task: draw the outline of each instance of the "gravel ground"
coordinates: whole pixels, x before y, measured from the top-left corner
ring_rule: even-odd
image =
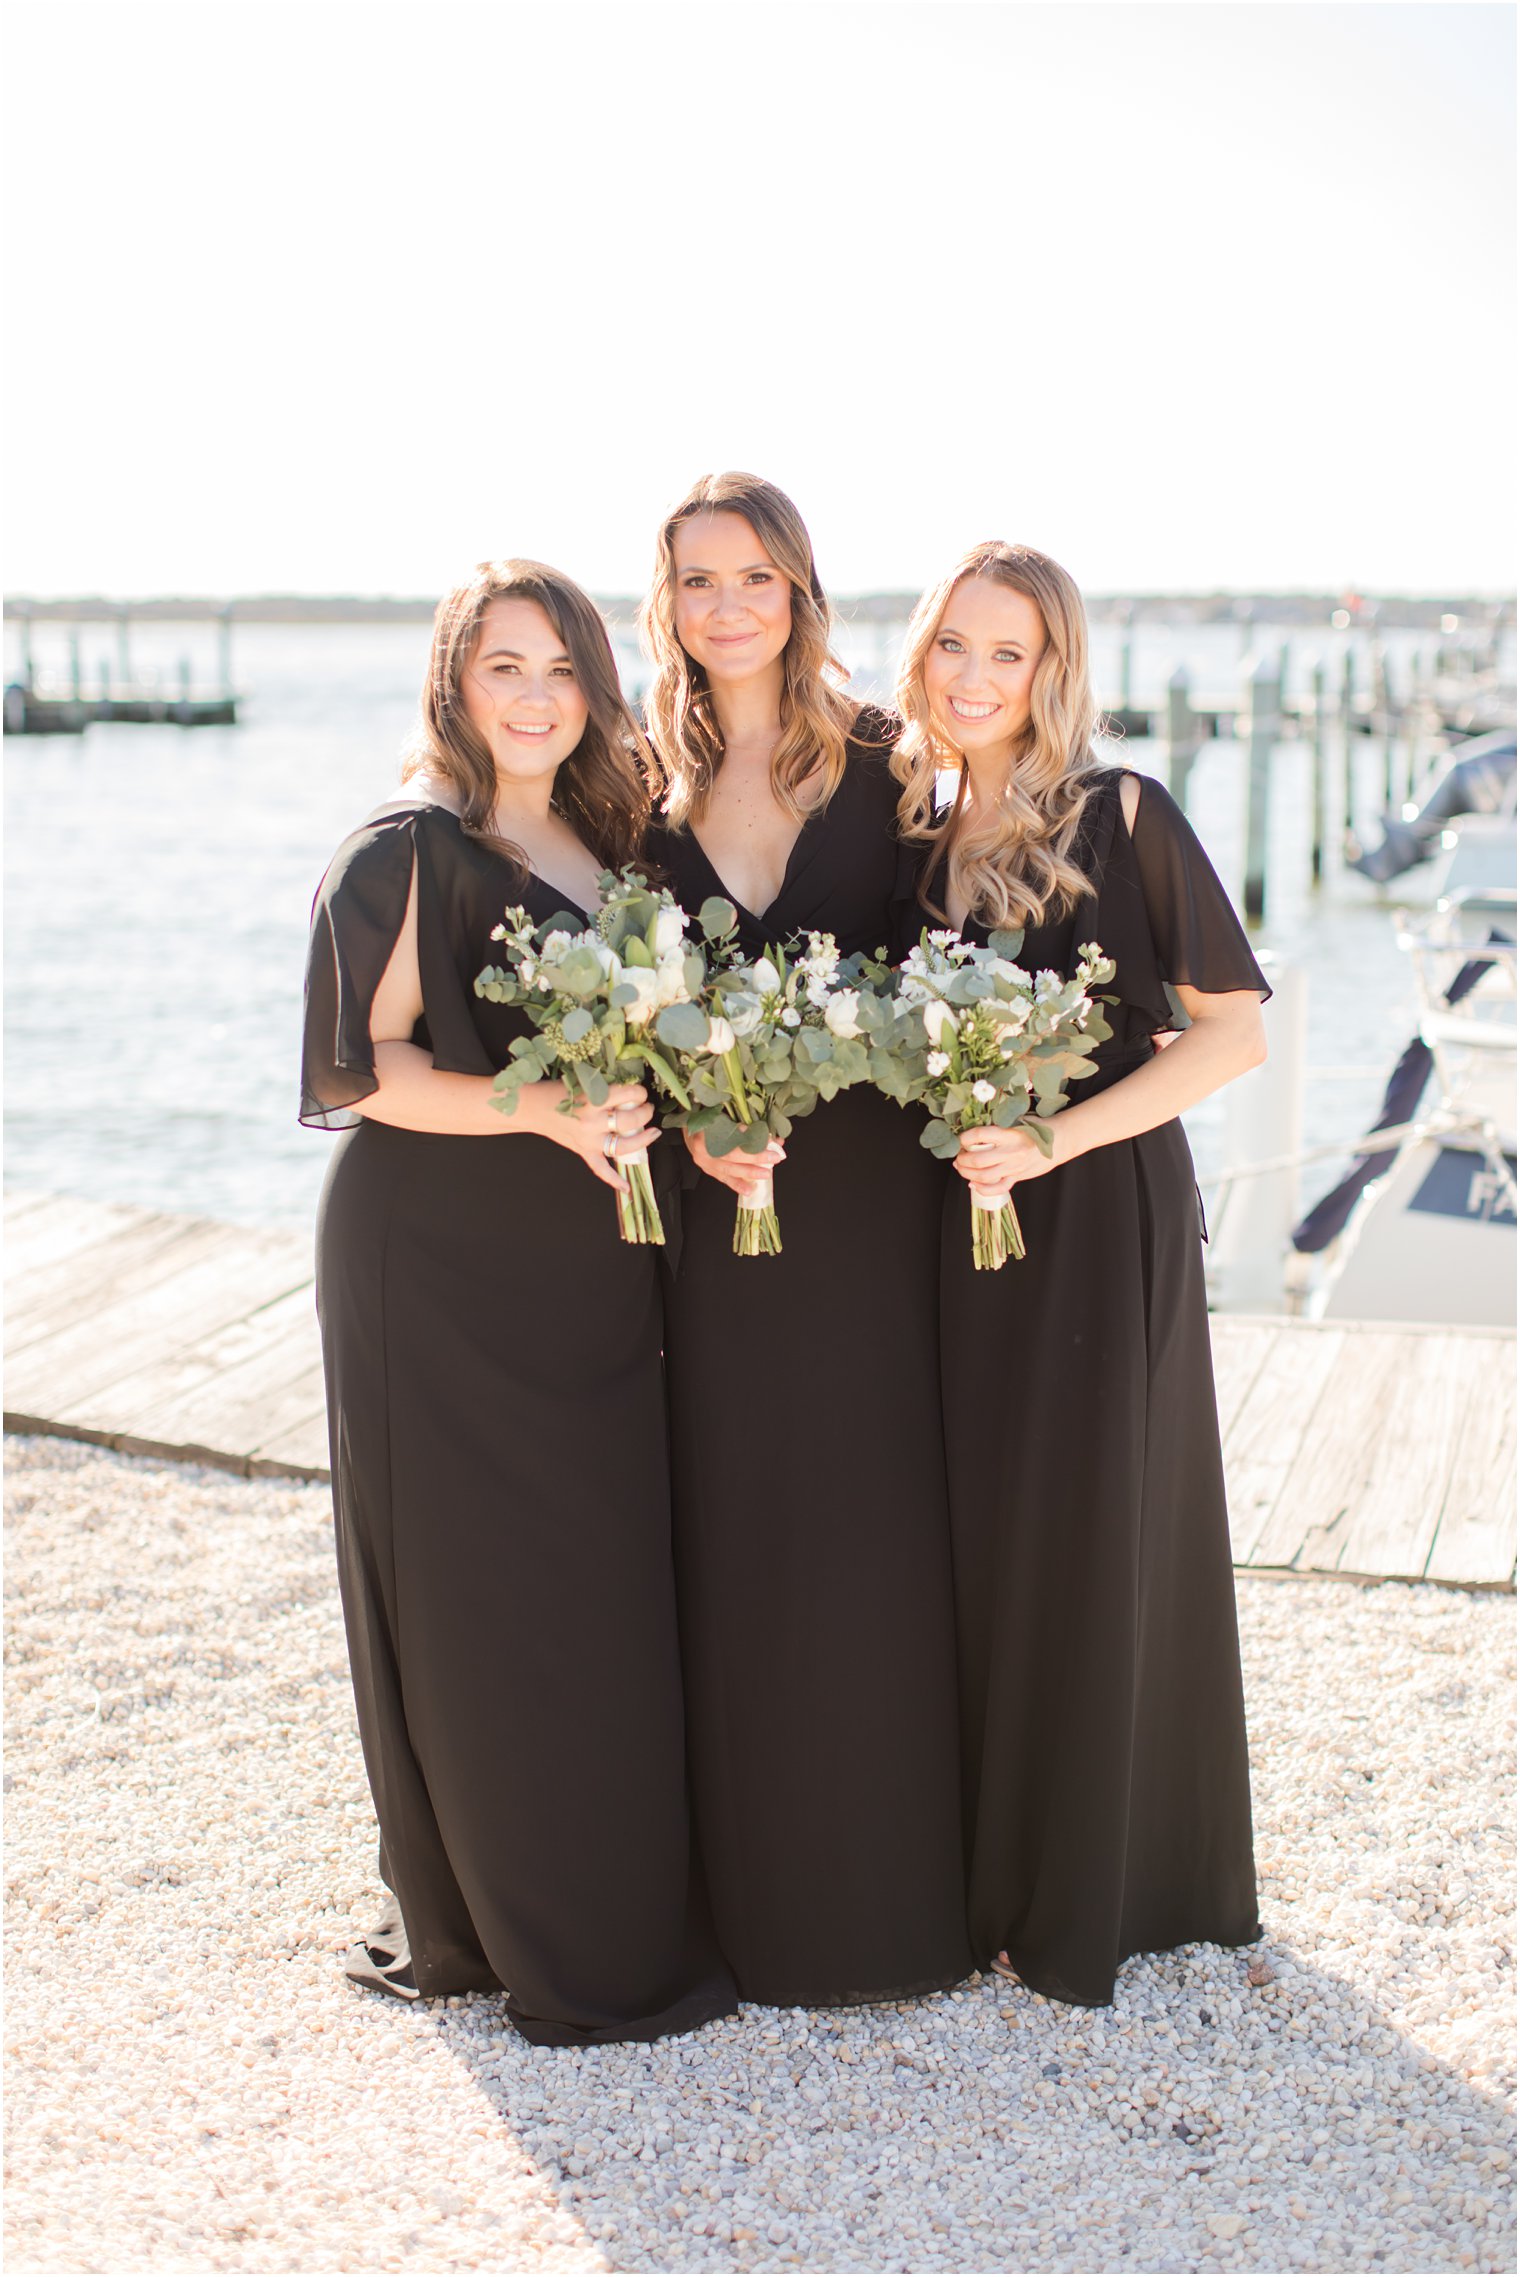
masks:
[[[1270,1982],[1248,1981],[1249,1955],[1199,1948],[1128,1966],[1112,2012],[1073,2011],[988,1979],[921,2003],[848,2012],[756,2011],[679,2042],[585,2053],[529,2049],[482,1996],[415,2011],[348,1987],[336,1961],[376,1904],[371,1816],[351,1714],[324,1492],[39,1440],[10,1440],[9,2248],[15,2270],[1390,2270],[1509,2269],[1511,1601],[1425,1588],[1241,1581]]]

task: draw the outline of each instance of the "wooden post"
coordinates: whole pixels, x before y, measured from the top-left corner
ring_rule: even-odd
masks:
[[[233,691],[232,656],[232,603],[223,604],[218,614],[218,637],[219,671],[222,695],[230,697]]]
[[[1191,705],[1189,676],[1185,665],[1179,663],[1168,677],[1166,706],[1168,787],[1179,806],[1186,807],[1188,779],[1199,745],[1197,720]]]
[[[1248,668],[1245,691],[1248,746],[1247,820],[1244,901],[1248,923],[1260,923],[1265,915],[1267,846],[1270,804],[1271,756],[1281,728],[1277,708],[1277,663],[1270,655],[1261,655]]]
[[[192,668],[191,659],[187,656],[182,656],[179,662],[179,679],[181,700],[186,703],[190,700],[192,683]]]
[[[1284,642],[1279,646],[1277,672],[1277,705],[1279,717],[1286,720],[1288,714],[1288,688],[1290,653],[1289,643]]]
[[[1344,754],[1344,827],[1348,833],[1355,829],[1356,814],[1353,727],[1355,707],[1355,658],[1349,641],[1342,656],[1341,712]]]
[[[32,621],[29,611],[21,611],[20,616],[20,656],[19,661],[21,682],[28,694],[32,691],[34,683],[34,663],[32,647]]]
[[[1373,716],[1375,731],[1380,733],[1383,743],[1384,811],[1392,812],[1395,802],[1395,698],[1385,645],[1379,641],[1374,643],[1372,655],[1373,689]]]
[[[117,674],[123,694],[129,693],[131,686],[131,673],[129,628],[130,622],[128,613],[124,607],[118,613],[116,626]]]
[[[1312,751],[1311,867],[1311,879],[1316,885],[1322,881],[1324,864],[1324,845],[1327,828],[1327,770],[1325,740],[1326,672],[1323,660],[1317,655],[1310,660],[1311,747]]]
[[[68,636],[69,678],[71,695],[77,701],[81,696],[81,663],[80,634],[77,627],[71,627]]]
[[[1120,645],[1118,691],[1118,703],[1120,711],[1127,712],[1131,709],[1132,684],[1132,643],[1127,629]]]

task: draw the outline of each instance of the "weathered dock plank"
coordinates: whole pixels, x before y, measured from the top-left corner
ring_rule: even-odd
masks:
[[[69,1198],[16,1195],[5,1200],[8,1359],[6,1427],[63,1433],[134,1451],[219,1463],[246,1472],[325,1478],[328,1448],[309,1241],[302,1235],[222,1225]],[[1237,1566],[1290,1572],[1433,1580],[1463,1586],[1514,1586],[1516,1409],[1513,1337],[1500,1332],[1214,1316],[1211,1324],[1233,1548]]]

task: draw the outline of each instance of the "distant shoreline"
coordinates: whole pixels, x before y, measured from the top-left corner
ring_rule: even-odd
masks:
[[[3,619],[20,623],[215,622],[225,618],[239,624],[351,624],[431,622],[434,599],[382,596],[264,594],[218,598],[207,596],[164,596],[130,599],[97,595],[41,598],[19,595],[4,600]],[[1175,593],[1088,595],[1090,614],[1100,622],[1218,623],[1260,620],[1278,625],[1323,624],[1348,602],[1343,592]],[[1438,630],[1443,614],[1492,626],[1515,622],[1514,596],[1489,594],[1364,594],[1356,623]],[[888,591],[835,596],[836,613],[848,623],[897,623],[906,619],[918,595]],[[629,595],[597,595],[598,606],[614,624],[633,624],[640,602]]]

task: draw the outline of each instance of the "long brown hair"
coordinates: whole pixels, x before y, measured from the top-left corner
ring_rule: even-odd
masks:
[[[781,733],[771,764],[771,788],[779,805],[797,822],[827,805],[843,775],[860,708],[839,686],[848,676],[830,646],[832,611],[819,578],[809,535],[795,504],[777,486],[749,473],[730,471],[701,476],[663,521],[658,535],[653,579],[639,617],[644,646],[656,669],[646,697],[647,730],[670,780],[666,812],[676,827],[702,817],[723,757],[723,743],[705,670],[686,653],[676,632],[674,538],[679,525],[704,512],[731,512],[746,520],[790,585],[792,625],[782,662]],[[798,793],[815,775],[820,779],[816,805],[806,807]]]
[[[615,870],[638,857],[659,772],[635,717],[623,696],[605,623],[589,596],[563,573],[536,561],[512,558],[480,563],[471,577],[443,596],[435,612],[432,647],[421,699],[421,724],[403,763],[403,780],[425,769],[446,780],[458,801],[462,828],[527,867],[523,853],[493,832],[498,780],[489,748],[467,715],[461,692],[462,678],[476,647],[485,610],[496,599],[523,599],[539,605],[562,640],[589,710],[585,732],[554,778],[553,805],[605,867]]]
[[[895,695],[905,726],[891,765],[903,790],[898,804],[901,836],[934,848],[921,892],[927,907],[944,916],[926,888],[942,865],[972,914],[994,926],[1024,926],[1070,912],[1090,885],[1073,852],[1086,800],[1107,769],[1092,748],[1098,717],[1090,681],[1086,614],[1079,590],[1067,571],[1035,549],[990,540],[971,548],[919,601],[910,620]],[[1031,684],[1030,722],[1014,751],[998,809],[967,826],[962,817],[967,778],[962,754],[931,714],[923,682],[923,663],[956,588],[969,578],[984,578],[1027,596],[1040,612],[1047,638]],[[950,767],[959,773],[955,798],[948,814],[935,814],[935,776]]]

